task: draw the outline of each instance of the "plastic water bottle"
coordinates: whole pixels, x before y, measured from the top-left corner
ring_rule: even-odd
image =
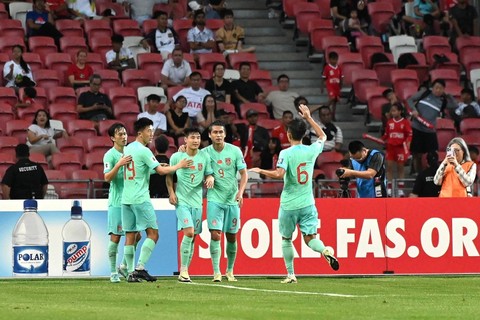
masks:
[[[42,218],[37,211],[37,201],[32,199],[24,200],[24,213],[17,222],[12,233],[13,259],[13,276],[48,276],[48,247],[49,241],[47,228]]]
[[[63,275],[75,276],[86,275],[90,275],[90,263],[91,243],[90,245],[91,230],[88,224],[83,219],[82,207],[80,201],[74,200],[71,209],[71,219],[67,221],[62,230],[63,244]]]

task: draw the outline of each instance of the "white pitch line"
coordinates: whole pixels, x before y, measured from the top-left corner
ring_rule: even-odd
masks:
[[[196,282],[192,282],[191,285],[207,286],[227,288],[228,289],[233,289],[247,291],[258,291],[262,292],[281,293],[295,294],[304,295],[316,295],[336,297],[348,298],[352,298],[369,297],[367,296],[341,294],[332,293],[314,292],[292,291],[284,290],[262,289],[243,287],[233,286],[229,285],[211,284],[200,283]]]

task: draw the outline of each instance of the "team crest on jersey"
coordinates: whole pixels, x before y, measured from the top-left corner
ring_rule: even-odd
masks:
[[[231,164],[231,158],[227,158],[225,159],[226,165],[230,166]]]
[[[203,168],[203,165],[204,164],[200,163],[198,165],[198,169],[200,172]]]
[[[329,72],[332,77],[334,75],[334,71],[332,70],[329,71]]]

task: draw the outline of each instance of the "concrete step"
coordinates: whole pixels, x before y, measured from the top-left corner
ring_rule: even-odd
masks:
[[[268,13],[267,9],[259,9],[253,10],[249,9],[245,9],[241,8],[243,9],[238,9],[234,10],[234,15],[236,19],[264,19],[268,20]],[[260,3],[263,1],[259,1]]]
[[[260,59],[259,64],[260,69],[264,69],[272,71],[275,70],[281,70],[285,72],[289,70],[310,70],[310,67],[308,63],[301,61],[280,62],[278,61],[261,61]]]
[[[268,36],[255,34],[252,32],[248,32],[248,29],[246,32],[246,42],[249,44],[253,45],[274,44],[288,44],[290,43],[286,40],[284,35]]]
[[[265,6],[265,1],[253,0],[245,0],[237,1],[239,0],[235,0],[231,1],[228,1],[227,4],[228,8],[234,10],[235,17],[238,15],[236,14],[238,10],[252,9],[263,10],[267,10]]]
[[[262,44],[258,45],[257,43],[256,48],[256,53],[266,53],[275,54],[279,52],[295,52],[295,47],[289,44]],[[247,38],[246,44],[245,45],[247,46],[252,45],[254,44],[249,43]]]
[[[255,27],[279,27],[280,25],[278,21],[278,20],[273,19],[269,19],[259,18],[261,19],[255,18],[239,19],[235,18],[235,24],[239,25],[245,29],[247,29]]]
[[[285,32],[281,29],[276,27],[251,27],[247,29],[246,29],[245,33],[247,38],[257,36],[280,36],[284,37],[285,36]],[[284,43],[283,37],[281,43]]]
[[[291,80],[296,79],[314,79],[318,80],[321,78],[322,72],[318,65],[314,64],[313,63],[310,70],[292,70],[288,71],[288,75]],[[280,74],[285,73],[279,70],[275,70],[271,72],[272,78],[277,78]],[[319,69],[317,70],[311,70],[313,69]]]
[[[312,87],[316,87],[318,91],[320,87],[320,78],[314,79],[307,79],[291,78],[288,72],[286,73],[290,78],[290,88],[297,88]]]
[[[308,64],[308,61],[303,53],[289,52],[259,52],[256,54],[258,59],[264,61],[285,61],[283,62],[292,61],[300,61],[304,62]]]

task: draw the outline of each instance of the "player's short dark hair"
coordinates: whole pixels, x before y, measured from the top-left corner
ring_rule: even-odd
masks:
[[[351,154],[354,154],[358,152],[363,150],[365,147],[365,146],[361,141],[355,140],[349,143],[348,149]]]
[[[30,154],[28,145],[21,143],[22,144],[18,144],[15,149],[16,157],[19,158],[28,158]]]
[[[148,126],[153,126],[153,121],[148,118],[143,117],[134,122],[134,130],[138,135],[138,132],[142,131]]]
[[[111,38],[111,42],[114,43],[123,43],[124,39],[124,37],[120,34],[113,34]]]
[[[304,121],[300,119],[294,119],[288,126],[288,130],[286,131],[290,132],[293,140],[298,141],[302,140],[305,134],[307,129],[306,125]]]
[[[198,127],[192,127],[184,129],[184,133],[183,131],[185,137],[187,137],[192,134],[199,133],[197,134],[201,135],[201,133]]]
[[[329,60],[332,59],[338,59],[338,53],[334,51],[331,51],[328,55]]]
[[[160,96],[156,94],[151,94],[146,97],[147,101],[148,102],[152,101],[156,101],[160,102],[161,100]]]
[[[126,129],[123,123],[118,122],[111,125],[108,130],[108,134],[110,137],[114,137],[116,132],[120,129],[122,128]]]
[[[209,127],[208,130],[209,133],[211,133],[213,126],[222,126],[226,131],[225,123],[219,120],[215,120],[217,121],[212,122]]]
[[[248,66],[251,70],[251,64],[248,62],[244,61],[242,62],[241,62],[239,66],[239,70],[244,66]]]
[[[155,140],[155,148],[158,153],[164,153],[168,150],[169,146],[169,140],[163,135],[159,135]]]

